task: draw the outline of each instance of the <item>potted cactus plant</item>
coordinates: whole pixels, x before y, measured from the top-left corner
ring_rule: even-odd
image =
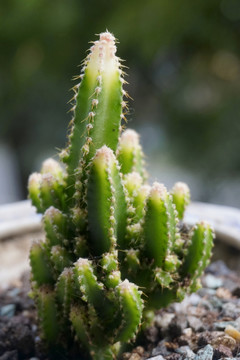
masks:
[[[155,182],[151,187],[147,182],[147,176],[144,166],[144,158],[138,135],[134,130],[123,130],[122,122],[125,118],[128,94],[123,90],[124,74],[120,60],[116,55],[115,37],[106,31],[93,44],[87,57],[84,61],[79,84],[73,88],[73,116],[70,126],[67,147],[60,154],[60,163],[50,158],[44,162],[40,173],[33,173],[29,179],[29,195],[38,212],[43,214],[45,240],[33,243],[30,254],[32,285],[32,295],[35,300],[42,337],[51,355],[62,350],[68,358],[73,346],[77,347],[81,358],[110,359],[118,357],[124,344],[135,338],[138,331],[149,323],[153,311],[176,301],[181,301],[186,294],[196,291],[200,285],[199,278],[209,261],[212,246],[213,232],[210,226],[204,222],[197,223],[189,232],[182,224],[183,215],[190,198],[188,186],[178,182],[169,193],[162,183]]]

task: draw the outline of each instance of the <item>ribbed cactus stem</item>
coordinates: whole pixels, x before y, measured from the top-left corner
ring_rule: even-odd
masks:
[[[133,130],[129,129],[124,131],[121,136],[119,140],[119,146],[118,144],[117,154],[118,160],[121,166],[121,173],[126,174],[134,171],[139,173],[143,177],[144,181],[146,177],[146,172],[144,168],[144,161],[143,154],[141,146],[139,142],[139,135]]]
[[[112,251],[114,252],[108,253],[110,252],[103,254],[101,261],[101,265],[103,269],[106,273],[110,273],[118,269],[118,252],[116,251]]]
[[[74,279],[73,270],[70,268],[65,268],[60,275],[56,284],[56,300],[59,307],[62,311],[63,316],[64,318],[64,322],[69,321],[69,313],[72,300],[72,298],[74,295]]]
[[[53,278],[49,259],[48,255],[43,243],[39,242],[35,242],[32,246],[30,252],[30,262],[32,270],[32,276],[34,281],[36,282],[37,286],[40,286],[46,284],[52,284],[53,282]]]
[[[136,222],[143,218],[143,213],[146,201],[147,198],[150,192],[151,188],[149,185],[144,185],[137,189],[133,199],[133,205],[135,209],[135,220]]]
[[[67,217],[58,209],[52,206],[50,206],[46,211],[44,214],[43,218],[44,228],[46,233],[47,239],[47,243],[48,243],[50,247],[56,245],[62,245],[67,237],[68,232],[67,223]]]
[[[113,152],[110,148],[104,146],[96,152],[96,154],[92,161],[89,171],[88,181],[87,196],[88,220],[89,229],[91,236],[91,247],[94,254],[99,255],[106,252],[114,250],[116,246],[117,238],[120,244],[123,244],[125,240],[125,235],[127,212],[127,204],[117,161]]]
[[[128,266],[129,271],[133,271],[134,272],[138,271],[140,263],[139,254],[140,256],[140,251],[138,250],[133,249],[129,249],[126,255],[125,260]]]
[[[206,266],[208,265],[210,256],[211,256],[211,251],[213,243],[213,239],[212,230],[209,224],[203,221],[197,224],[196,224],[192,231],[192,233],[188,243],[188,248],[187,246],[186,253],[182,265],[180,269],[181,276],[189,276],[193,283],[193,291],[195,291],[194,287],[196,283],[196,281],[202,273]]]
[[[136,172],[133,172],[126,174],[123,179],[124,179],[124,183],[125,187],[127,190],[130,197],[132,197],[136,196],[136,194],[141,186],[143,182],[143,180],[140,174]]]
[[[173,203],[175,204],[177,212],[178,212],[178,217],[181,221],[183,219],[184,213],[186,208],[190,201],[190,191],[188,185],[182,182],[177,182],[174,186],[172,190]]]
[[[174,216],[174,211],[172,207],[170,196],[166,189],[164,185],[159,183],[155,182],[152,187],[148,198],[146,203],[146,207],[144,220],[143,227],[143,237],[144,245],[146,250],[146,254],[149,259],[154,259],[154,264],[159,267],[164,267],[164,262],[169,250],[171,249],[173,244],[177,238],[177,231],[175,222],[172,218],[172,213]]]
[[[110,33],[106,32],[100,35],[100,39],[94,42],[86,59],[80,77],[80,84],[74,88],[75,94],[73,99],[75,102],[73,107],[74,113],[72,124],[72,130],[69,139],[68,156],[65,161],[67,165],[69,187],[74,185],[74,175],[79,165],[79,160],[84,167],[92,157],[97,149],[105,144],[113,150],[116,150],[120,129],[121,122],[123,115],[123,105],[122,107],[123,96],[122,83],[124,82],[119,59],[116,55],[115,37]]]
[[[76,338],[81,345],[83,347],[87,349],[91,348],[91,343],[89,343],[89,338],[90,338],[89,334],[88,321],[87,314],[85,308],[82,306],[77,305],[73,305],[71,308],[70,313],[70,320],[73,328],[76,335]]]
[[[143,306],[143,301],[141,298],[141,293],[135,284],[131,283],[126,279],[122,283],[118,285],[117,290],[120,301],[123,320],[119,330],[119,334],[117,336],[118,340],[126,342],[136,334],[138,328],[141,321]]]
[[[42,330],[43,336],[46,342],[50,347],[54,347],[57,342],[59,334],[59,330],[58,315],[57,308],[55,300],[55,293],[50,287],[44,286],[39,289],[37,300],[38,306],[38,316],[40,321],[40,325]]]
[[[94,273],[94,270],[91,262],[87,259],[79,258],[75,264],[74,273],[75,271],[76,283],[79,287],[81,296],[83,301],[91,304],[94,308],[98,316],[106,321],[112,320],[113,313],[113,309],[110,302],[107,297],[104,291],[104,287],[102,283],[98,281],[97,277]]]
[[[113,289],[117,287],[120,284],[121,280],[121,272],[119,271],[112,271],[112,272],[106,275],[105,281],[105,285],[106,285],[108,289]]]
[[[53,263],[54,270],[56,271],[57,275],[60,275],[64,269],[72,265],[72,257],[70,253],[63,247],[59,245],[58,245],[51,247],[51,256],[50,254],[52,265]]]
[[[60,183],[58,179],[54,177],[51,173],[46,173],[42,175],[40,186],[42,205],[42,209],[46,209],[52,205],[60,209],[64,209],[65,207],[65,200],[63,188],[63,184]]]
[[[40,195],[41,176],[42,175],[38,173],[34,173],[30,175],[28,182],[28,188],[29,196],[31,199],[32,203],[36,208],[38,212],[42,212],[42,207]]]

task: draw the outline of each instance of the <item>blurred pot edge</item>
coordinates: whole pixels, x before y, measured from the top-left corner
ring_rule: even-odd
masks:
[[[212,225],[216,233],[217,239],[240,250],[240,209],[226,206],[210,204],[198,202],[192,202],[188,207],[185,216],[185,221],[188,225],[193,226],[197,222],[202,220],[207,221]],[[35,208],[31,204],[29,200],[13,203],[0,206],[0,240],[32,232],[40,231],[42,227],[41,224],[41,215],[36,213]]]

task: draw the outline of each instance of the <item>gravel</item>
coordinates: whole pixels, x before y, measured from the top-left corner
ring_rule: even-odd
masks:
[[[219,261],[210,265],[202,279],[203,287],[197,293],[186,297],[182,303],[173,304],[168,307],[157,312],[153,326],[148,329],[135,348],[121,356],[121,360],[141,360],[145,359],[158,360],[207,360],[240,359],[240,279],[239,274],[229,270],[223,262]],[[29,291],[28,280],[25,276],[18,285],[0,293],[0,360],[47,360],[48,356],[43,352],[36,320],[36,314],[33,302],[27,295]]]

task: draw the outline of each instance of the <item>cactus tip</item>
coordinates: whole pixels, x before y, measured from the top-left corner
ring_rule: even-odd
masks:
[[[125,177],[125,183],[129,183],[133,185],[136,188],[140,187],[142,183],[142,178],[140,174],[138,172],[134,171],[135,172],[128,173]]]
[[[108,42],[114,42],[115,40],[115,39],[114,35],[107,30],[105,31],[107,32],[100,33],[100,41],[103,41],[104,40]]]
[[[89,260],[85,258],[80,258],[76,261],[75,265],[79,266],[77,267],[82,267],[90,265],[89,264]]]
[[[157,182],[154,182],[150,191],[150,197],[156,197],[154,196],[162,198],[166,196],[167,191],[166,187],[162,184]]]
[[[40,182],[42,177],[40,173],[34,172],[36,173],[32,173],[30,176],[28,181],[29,187],[32,187],[38,185]]]
[[[100,161],[101,162],[108,161],[106,162],[114,161],[115,158],[112,149],[111,149],[105,145],[98,149],[95,156],[95,159]]]
[[[124,131],[120,139],[121,145],[125,146],[129,146],[134,147],[139,144],[139,137],[138,133],[134,130],[130,129],[128,129]]]
[[[125,280],[121,282],[118,286],[120,290],[121,293],[125,293],[131,291],[131,290],[133,286],[136,287],[136,285],[132,283],[130,283],[128,279],[125,279]]]
[[[53,174],[57,171],[59,171],[60,166],[58,162],[55,160],[51,158],[47,158],[49,159],[46,159],[43,163],[41,172],[44,173],[53,173]]]
[[[182,193],[186,193],[190,191],[188,185],[186,183],[182,182],[178,182],[174,185],[173,190],[174,191],[178,191]]]
[[[142,185],[141,189],[141,193],[142,193],[146,196],[148,196],[151,190],[151,187],[148,185]]]

